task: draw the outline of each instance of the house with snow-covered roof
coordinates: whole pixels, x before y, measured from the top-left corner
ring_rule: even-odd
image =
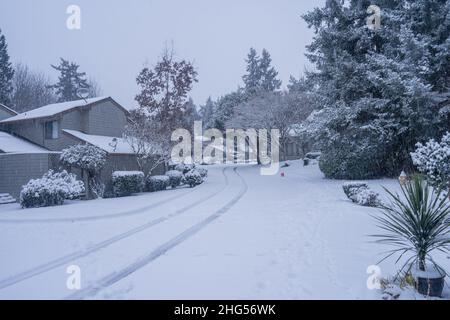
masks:
[[[110,97],[100,97],[89,99],[52,104],[18,114],[8,108],[1,108],[0,129],[0,194],[8,193],[16,198],[20,193],[21,187],[31,179],[40,177],[50,169],[59,169],[59,152],[68,147],[77,144],[88,144],[95,145],[108,153],[107,163],[101,173],[101,177],[107,188],[111,186],[111,176],[113,171],[130,171],[139,169],[135,155],[131,147],[126,140],[122,138],[125,127],[128,123],[129,111]]]

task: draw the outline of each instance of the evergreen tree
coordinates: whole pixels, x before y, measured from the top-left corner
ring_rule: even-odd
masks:
[[[226,128],[226,124],[234,117],[234,111],[237,106],[253,98],[260,96],[265,97],[270,96],[266,93],[274,92],[279,89],[281,85],[281,81],[277,79],[278,72],[275,69],[271,64],[272,63],[270,55],[266,49],[262,50],[262,56],[260,57],[255,49],[251,48],[246,60],[247,67],[246,68],[247,73],[242,77],[244,84],[244,88],[240,88],[236,91],[225,95],[218,99],[215,104],[213,120],[206,124],[210,127],[218,128],[222,130]]]
[[[272,92],[280,89],[281,85],[281,80],[277,79],[278,73],[275,68],[271,66],[272,61],[269,52],[265,49],[263,49],[261,58],[259,62],[260,75],[261,77],[260,82],[260,86],[263,91],[268,92]]]
[[[234,115],[235,108],[242,103],[248,100],[248,95],[245,90],[240,88],[235,92],[233,92],[220,97],[216,103],[216,108],[214,118],[214,122],[213,127],[222,130],[226,129],[226,124]]]
[[[214,101],[209,97],[206,102],[205,106],[201,106],[200,113],[203,123],[203,128],[206,129],[212,128],[214,115],[215,105]]]
[[[269,52],[265,49],[263,49],[261,58],[257,53],[255,49],[251,48],[246,60],[247,67],[246,68],[247,73],[242,78],[244,82],[246,92],[249,97],[267,92],[272,92],[278,90],[281,86],[281,81],[277,79],[278,73],[271,64],[272,62]]]
[[[327,177],[360,179],[388,175],[396,175],[407,166],[411,165],[409,154],[416,142],[436,135],[448,126],[438,111],[438,107],[434,102],[439,93],[447,90],[448,64],[448,52],[440,51],[449,42],[448,29],[442,31],[436,23],[445,24],[449,1],[436,1],[382,0],[373,2],[382,9],[382,27],[378,30],[369,29],[366,23],[368,6],[374,1],[354,0],[347,3],[336,0],[328,0],[324,8],[317,8],[303,17],[317,34],[308,49],[308,57],[316,66],[316,71],[308,73],[308,79],[316,90],[315,95],[321,97],[322,110],[316,115],[313,134],[317,134],[322,144],[323,154],[320,164]],[[438,37],[435,30],[441,30]]]
[[[0,103],[5,105],[10,106],[11,101],[10,97],[13,89],[12,86],[12,81],[14,74],[14,70],[9,60],[10,58],[8,52],[8,48],[5,37],[2,33],[0,28]]]
[[[197,107],[194,102],[192,98],[189,98],[187,102],[185,103],[183,121],[182,126],[188,130],[192,130],[195,121],[196,121],[200,120],[200,116],[197,110]]]
[[[250,94],[254,94],[260,89],[261,81],[261,77],[260,60],[259,56],[254,48],[250,48],[250,51],[247,57],[246,61],[247,65],[246,69],[247,73],[243,76],[243,80],[245,85],[246,92]]]
[[[58,97],[58,102],[72,101],[80,99],[80,91],[85,90],[89,92],[89,86],[88,81],[86,78],[86,73],[78,71],[79,67],[76,63],[70,62],[60,57],[60,61],[59,65],[51,65],[54,69],[61,73],[58,78],[58,82],[50,87],[55,90],[55,92]]]

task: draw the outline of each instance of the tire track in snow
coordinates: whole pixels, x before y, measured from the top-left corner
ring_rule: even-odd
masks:
[[[195,191],[199,190],[202,186],[191,190],[181,195],[176,195],[149,205],[128,211],[122,212],[99,216],[93,216],[74,218],[66,217],[68,218],[59,218],[27,219],[0,219],[0,223],[22,224],[35,223],[51,223],[74,222],[95,221],[122,217],[135,215],[147,212],[147,210],[155,208],[174,200],[178,199],[183,198]]]
[[[56,259],[33,268],[7,278],[0,280],[0,290],[8,287],[41,274],[52,270],[56,268],[72,262],[77,259],[82,258],[102,249],[119,241],[132,236],[136,234],[184,213],[189,210],[199,205],[223,192],[229,184],[229,180],[225,172],[225,168],[223,168],[222,173],[225,179],[225,183],[223,187],[216,191],[168,215],[160,217],[150,221],[147,223],[129,230],[125,232],[112,237],[106,240],[88,247],[87,249],[78,251]]]
[[[116,283],[149,264],[167,252],[185,241],[197,233],[231,209],[245,194],[248,189],[248,185],[241,175],[237,171],[236,166],[233,170],[235,174],[239,177],[242,183],[242,188],[238,194],[221,208],[208,217],[179,234],[170,240],[164,243],[152,251],[147,255],[137,260],[131,264],[118,271],[113,272],[74,294],[66,297],[66,300],[79,300],[96,295],[100,291]]]

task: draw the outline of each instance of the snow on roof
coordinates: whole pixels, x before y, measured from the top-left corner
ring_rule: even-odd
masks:
[[[0,150],[6,153],[48,153],[49,151],[39,146],[25,140],[9,134],[5,132],[0,132]]]
[[[85,134],[79,131],[73,130],[63,129],[63,133],[64,132],[81,140],[97,147],[111,154],[135,154],[130,144],[126,140],[122,138],[109,136],[91,135]]]
[[[0,122],[1,123],[6,123],[25,120],[47,117],[53,116],[59,113],[72,109],[88,105],[108,98],[110,97],[99,97],[83,100],[79,100],[53,104],[48,105],[35,109],[28,111],[6,119]]]
[[[4,109],[5,110],[12,115],[17,115],[18,113],[12,109],[0,103],[0,108]]]

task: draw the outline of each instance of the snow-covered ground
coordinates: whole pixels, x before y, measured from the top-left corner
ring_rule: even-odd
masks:
[[[316,166],[304,167],[296,160],[290,167],[281,169],[286,176],[261,176],[258,166],[249,165],[229,166],[209,166],[209,178],[204,184],[194,189],[184,188],[123,198],[98,200],[88,202],[74,201],[60,207],[32,209],[20,209],[17,204],[0,205],[0,298],[101,299],[369,299],[380,299],[380,291],[367,289],[367,268],[380,260],[382,251],[387,249],[373,243],[369,235],[377,232],[371,214],[377,214],[377,209],[358,206],[350,202],[342,191],[343,181],[326,180]],[[69,265],[78,265],[81,271],[81,290],[69,290],[65,284],[69,276],[66,272]],[[368,182],[371,188],[383,195],[382,186],[398,188],[395,180],[376,180]],[[390,260],[380,265],[383,276],[391,276],[397,269]],[[448,270],[449,260],[444,256],[437,260]],[[408,298],[420,298],[408,292]]]

